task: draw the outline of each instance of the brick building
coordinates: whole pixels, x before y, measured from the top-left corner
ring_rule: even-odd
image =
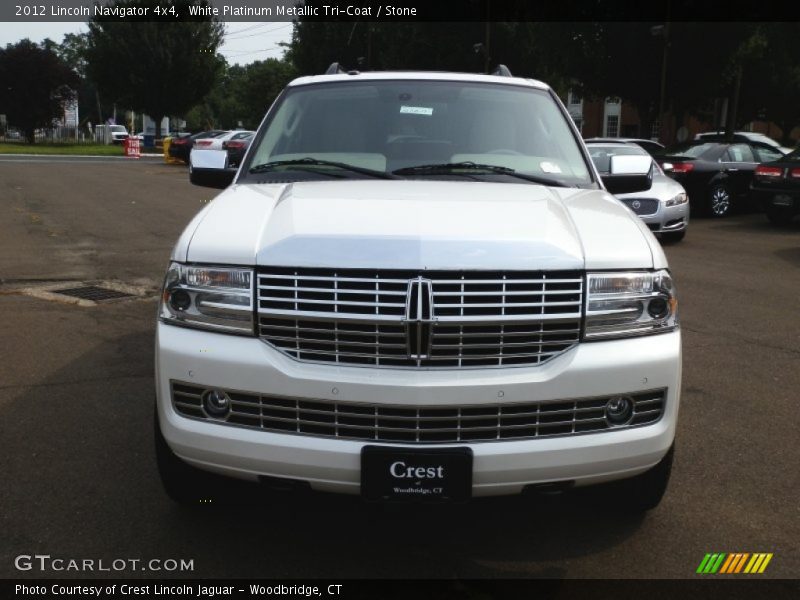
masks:
[[[652,139],[667,145],[694,138],[695,134],[725,128],[719,123],[724,123],[727,108],[725,100],[719,100],[709,109],[707,119],[701,119],[694,116],[685,116],[679,124],[674,117],[670,119],[663,132],[659,122],[652,124],[649,131],[643,131],[637,108],[618,97],[610,97],[603,99],[585,99],[570,90],[563,99],[570,114],[584,138],[601,137],[626,137]],[[745,126],[745,130],[763,133],[778,141],[782,138],[782,130],[773,123],[762,121],[754,121]],[[790,135],[795,142],[800,138],[800,127],[795,127]]]

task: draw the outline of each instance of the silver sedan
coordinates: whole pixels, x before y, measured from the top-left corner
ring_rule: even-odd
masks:
[[[666,176],[657,163],[653,160],[653,183],[651,189],[646,192],[619,194],[615,196],[643,220],[650,229],[664,241],[679,241],[685,236],[689,221],[689,199],[683,186],[670,177]],[[614,155],[647,155],[646,151],[636,144],[621,142],[587,142],[587,147],[594,163],[600,173],[607,173],[609,169],[610,157]]]

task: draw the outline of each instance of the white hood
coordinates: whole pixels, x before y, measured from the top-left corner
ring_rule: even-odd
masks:
[[[220,264],[355,268],[529,270],[625,268],[653,268],[650,234],[627,209],[604,191],[555,188],[526,184],[405,180],[356,180],[350,181],[233,185],[221,194],[190,224],[173,252],[174,260]]]

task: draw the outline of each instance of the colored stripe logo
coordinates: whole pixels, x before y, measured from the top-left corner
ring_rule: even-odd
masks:
[[[757,574],[764,573],[767,566],[773,557],[773,553],[707,553],[696,570],[697,574]]]

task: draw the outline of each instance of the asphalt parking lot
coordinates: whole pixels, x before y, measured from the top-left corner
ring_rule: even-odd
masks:
[[[0,160],[0,427],[0,577],[81,576],[75,573],[16,571],[13,560],[20,554],[43,554],[76,559],[155,558],[194,559],[193,573],[120,572],[123,576],[258,577],[271,578],[352,577],[480,578],[485,577],[691,578],[706,552],[774,552],[766,577],[793,578],[800,572],[800,415],[797,391],[800,387],[800,226],[776,230],[759,214],[738,215],[721,221],[694,219],[685,240],[666,249],[678,287],[684,343],[683,394],[673,478],[662,505],[642,519],[597,509],[590,496],[494,499],[453,507],[381,507],[332,496],[281,497],[238,509],[212,506],[183,511],[166,499],[157,477],[152,443],[153,341],[157,291],[174,241],[192,216],[216,191],[190,186],[185,169],[155,162],[23,160]],[[20,291],[68,283],[103,281],[131,287],[144,297],[86,308]]]

